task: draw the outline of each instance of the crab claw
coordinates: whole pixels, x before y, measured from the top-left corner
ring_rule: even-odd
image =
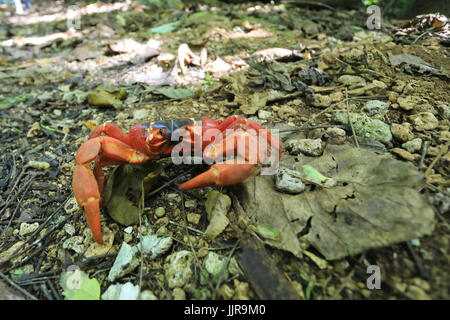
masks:
[[[95,177],[91,169],[83,165],[77,165],[74,170],[73,179],[73,188],[75,197],[80,207],[83,209],[88,225],[92,231],[95,241],[103,245],[103,243],[100,220],[100,195]]]
[[[185,190],[210,186],[226,186],[241,182],[253,175],[257,173],[259,166],[254,164],[244,163],[236,163],[234,159],[223,162],[223,163],[215,164],[207,171],[178,186],[181,190]]]

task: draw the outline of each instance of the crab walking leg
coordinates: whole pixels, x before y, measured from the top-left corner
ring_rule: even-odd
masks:
[[[105,136],[101,136],[88,140],[81,146],[76,155],[76,166],[74,170],[72,183],[75,197],[79,205],[83,209],[88,224],[96,241],[101,244],[103,243],[100,221],[100,210],[101,192],[103,188],[104,177],[100,167],[105,164],[122,164],[126,163],[135,164],[147,161],[149,157],[140,153],[121,141],[111,137]],[[91,163],[96,161],[94,173],[91,168]]]
[[[231,115],[220,123],[218,127],[220,131],[224,132],[228,129],[242,129],[245,131],[250,128],[256,130],[257,134],[260,135],[264,132],[263,136],[264,135],[267,139],[268,144],[278,151],[279,158],[281,155],[281,144],[279,140],[276,136],[272,135],[270,131],[255,121],[247,119],[242,116]]]
[[[209,170],[178,186],[182,190],[186,190],[216,185],[217,186],[228,186],[243,181],[256,173],[257,173],[259,166],[254,164],[247,163],[237,164],[233,158],[222,163],[213,165]]]
[[[88,139],[92,139],[98,137],[103,133],[108,136],[114,138],[123,142],[127,144],[130,144],[129,136],[124,132],[117,126],[111,123],[106,123],[96,127]]]

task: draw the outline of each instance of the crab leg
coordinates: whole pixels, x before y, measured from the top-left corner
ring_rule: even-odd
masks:
[[[265,135],[259,136],[253,129],[253,133],[241,129],[237,129],[228,134],[222,141],[216,141],[205,148],[203,153],[204,157],[220,161],[223,156],[230,155],[236,155],[237,159],[229,159],[221,163],[215,164],[207,171],[180,185],[179,189],[184,190],[215,185],[220,186],[225,186],[241,182],[253,175],[257,172],[261,163],[265,164],[273,149],[267,149],[267,141],[264,141]]]
[[[243,181],[256,173],[258,169],[258,165],[248,163],[236,164],[234,158],[221,163],[215,164],[207,171],[178,186],[182,190],[186,190],[216,185],[217,186],[228,186]]]
[[[101,192],[103,189],[104,176],[101,167],[105,165],[130,163],[135,164],[147,161],[149,157],[138,152],[128,145],[118,139],[107,136],[98,136],[94,138],[87,140],[79,149],[76,156],[76,165],[73,175],[73,188],[75,197],[79,205],[83,209],[88,224],[96,241],[101,244],[103,243],[100,221],[100,210]],[[91,168],[91,163],[95,161],[94,173]]]

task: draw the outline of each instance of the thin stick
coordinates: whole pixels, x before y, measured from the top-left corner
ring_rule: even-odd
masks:
[[[296,128],[288,129],[281,129],[277,131],[280,132],[286,132],[301,131],[317,129],[321,129],[321,128],[325,129],[333,127],[346,129],[348,127],[344,125],[318,125],[316,126],[304,127],[304,126]]]
[[[419,164],[418,169],[420,172],[422,169],[424,161],[430,141],[426,141],[423,148]]]
[[[18,285],[12,280],[7,277],[6,275],[1,272],[0,273],[0,278],[1,278],[6,281],[15,289],[19,291],[23,294],[28,298],[32,300],[38,300],[35,296],[31,294]]]
[[[441,149],[436,157],[429,166],[425,172],[424,175],[426,177],[430,174],[433,167],[442,156],[442,155],[448,151],[448,147],[449,147],[450,142],[449,140]]]
[[[57,212],[62,209],[65,204],[70,198],[73,194],[73,192],[71,192],[71,193],[61,205],[47,218],[45,222],[38,227],[29,237],[25,242],[21,245],[4,261],[0,263],[0,267],[1,266],[6,263],[20,254],[21,249],[25,247],[26,245],[30,243],[35,236],[40,233],[40,232],[52,218]],[[67,217],[64,219],[49,231],[40,239],[37,240],[30,245],[26,250],[28,250],[33,246],[37,244],[43,239],[58,228],[61,224],[65,222],[68,218]]]
[[[345,91],[346,97],[346,108],[348,119],[349,125],[350,125],[353,137],[354,138],[356,147],[359,148],[359,145],[357,137],[351,120],[350,116],[348,100],[348,92],[346,87]]]
[[[140,256],[139,279],[139,290],[141,291],[142,286],[143,270],[143,262],[144,258],[143,253],[143,247],[142,240],[143,238],[141,232],[140,232],[142,224],[142,215],[144,208],[144,202],[145,204],[144,195],[145,191],[144,190],[144,184],[142,181],[141,186],[141,198],[139,210],[139,229],[138,236],[139,234]]]
[[[185,228],[189,230],[197,233],[201,235],[202,235],[205,233],[199,230],[186,225],[182,225],[177,223],[173,221],[169,221],[169,224],[171,224],[181,227]]]
[[[218,278],[216,285],[215,290],[213,294],[212,300],[214,300],[216,299],[216,295],[218,291],[222,281],[222,279],[225,273],[226,268],[227,269],[230,262],[233,254],[237,248],[239,244],[241,239],[238,239],[230,252],[224,265],[223,265]]]
[[[175,182],[178,179],[182,177],[191,172],[194,168],[195,167],[192,167],[189,169],[183,174],[172,179],[161,186],[148,194],[146,195],[148,196],[152,196],[160,191],[165,188],[169,186]]]
[[[26,184],[26,186],[21,198],[20,199],[15,209],[12,214],[8,224],[5,229],[4,232],[5,233],[6,231],[10,226],[18,210],[28,191],[34,179],[37,175],[37,173],[33,173],[29,180]],[[2,235],[3,237],[3,234]]]
[[[407,250],[415,265],[417,270],[418,270],[420,277],[424,279],[425,280],[430,280],[430,274],[423,266],[423,265],[418,257],[415,253],[409,241],[407,241],[405,242],[407,249]]]

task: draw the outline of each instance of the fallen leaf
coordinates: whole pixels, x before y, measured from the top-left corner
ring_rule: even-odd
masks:
[[[181,23],[180,21],[175,21],[175,22],[164,24],[157,27],[155,27],[151,29],[150,30],[151,33],[163,34],[171,32],[177,29],[178,27]]]
[[[413,239],[431,233],[434,228],[434,212],[426,200],[417,190],[423,181],[422,176],[414,166],[387,156],[379,155],[369,151],[348,146],[328,145],[321,157],[313,158],[304,157],[302,162],[297,162],[289,155],[283,156],[283,161],[289,161],[296,170],[307,164],[335,180],[336,186],[329,188],[317,188],[295,195],[286,194],[275,191],[273,177],[269,176],[259,176],[232,187],[244,210],[250,218],[268,226],[280,234],[280,240],[276,241],[266,239],[266,243],[278,248],[291,252],[300,258],[303,250],[298,235],[302,234],[327,260],[333,260],[360,253],[368,249],[381,247]]]
[[[226,227],[230,223],[226,215],[231,205],[231,200],[229,196],[221,193],[215,190],[211,190],[207,195],[207,199],[205,203],[206,210],[208,215],[208,219],[210,223],[207,228],[204,235],[207,238],[211,240],[217,237]]]
[[[91,105],[101,107],[113,107],[116,109],[120,109],[122,106],[122,101],[127,95],[126,91],[122,89],[120,90],[109,90],[98,88],[88,93],[88,103]]]
[[[90,279],[89,277],[85,272],[78,269],[74,269],[73,271],[69,271],[65,273],[61,276],[60,284],[63,289],[63,294],[66,300],[100,300],[100,285],[96,278]]]
[[[149,191],[162,170],[162,166],[154,161],[139,165],[124,165],[115,168],[105,184],[103,195],[103,203],[112,219],[121,224],[127,226],[135,224],[139,222],[139,205],[142,189],[142,184],[144,184],[144,191]]]

